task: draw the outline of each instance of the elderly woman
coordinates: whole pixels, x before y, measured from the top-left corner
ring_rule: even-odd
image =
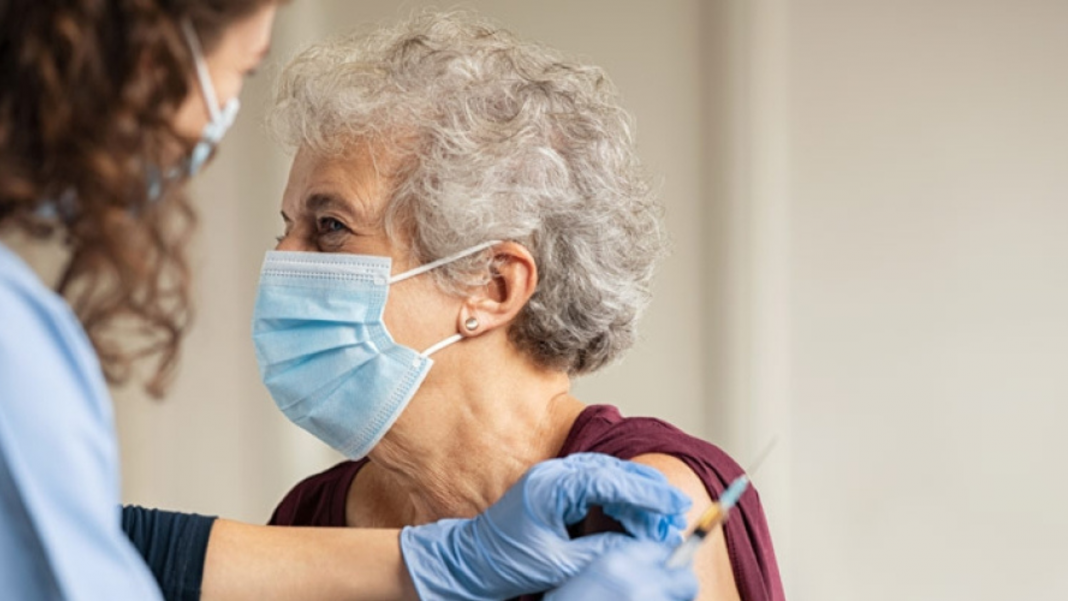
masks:
[[[542,460],[582,452],[599,452],[653,466],[693,498],[692,521],[742,470],[718,448],[653,418],[625,418],[611,405],[586,406],[570,394],[571,380],[618,360],[634,342],[636,323],[650,296],[650,281],[664,245],[660,213],[635,151],[631,123],[605,73],[463,13],[422,13],[392,28],[312,46],[291,62],[282,75],[270,123],[296,153],[281,208],[286,231],[264,263],[253,334],[265,384],[288,417],[352,459],[298,484],[277,507],[272,524],[314,526],[400,527],[477,514],[495,502],[530,466]],[[700,599],[783,599],[778,571],[759,497],[753,492],[694,561],[701,583]],[[618,513],[606,506],[605,515],[576,525],[575,536],[613,528]]]

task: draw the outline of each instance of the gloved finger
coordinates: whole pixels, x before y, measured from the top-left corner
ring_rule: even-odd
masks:
[[[646,511],[629,505],[607,504],[603,508],[605,514],[621,523],[627,532],[638,539],[656,541],[675,545],[682,542],[682,534],[686,526],[686,517],[682,514],[668,515]]]
[[[666,568],[666,560],[674,550],[672,546],[653,542],[622,538],[617,536],[603,541],[609,549],[589,566],[582,570],[560,592],[560,599],[587,599],[590,592],[612,593],[612,598],[623,600],[660,601],[691,601],[698,593],[698,582],[691,565],[676,569]],[[583,592],[587,596],[578,596]]]
[[[663,581],[663,592],[666,598],[678,601],[691,601],[696,598],[699,592],[699,582],[693,570],[689,568],[672,570]]]
[[[665,563],[675,547],[659,543],[630,540],[595,564],[603,570],[605,577],[631,593],[633,599],[674,601],[694,599],[698,592],[698,583],[691,565],[680,568],[668,568]]]
[[[576,469],[560,482],[559,499],[565,502],[564,513],[566,523],[573,523],[583,519],[590,505],[626,505],[638,510],[666,515],[684,514],[691,505],[689,497],[673,486],[655,469],[627,462],[605,464],[596,469],[582,470]]]
[[[696,598],[699,592],[699,581],[691,568],[669,570],[662,567],[659,571],[645,573],[638,577],[630,576],[628,580],[637,580],[634,598],[646,601],[654,600],[661,601],[691,601]]]
[[[675,550],[674,546],[640,541],[633,541],[620,552],[628,553],[631,561],[642,565],[655,566],[658,571],[656,575],[650,575],[649,582],[657,581],[657,590],[664,598],[682,601],[688,601],[694,599],[699,591],[699,582],[694,572],[692,564],[677,568],[666,568],[666,562]]]
[[[563,544],[560,552],[566,554],[569,563],[577,567],[569,576],[573,575],[595,560],[609,553],[622,549],[635,542],[633,538],[626,534],[615,532],[605,532],[584,536],[570,540]]]

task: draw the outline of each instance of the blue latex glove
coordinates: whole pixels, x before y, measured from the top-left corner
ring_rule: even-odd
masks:
[[[607,515],[621,522],[630,534],[640,539],[678,543],[690,500],[653,468],[599,454],[585,453],[547,461],[533,467],[499,501],[478,517],[468,520],[445,520],[423,526],[405,528],[401,534],[401,549],[420,599],[502,600],[523,594],[550,590],[581,571],[598,556],[635,539],[615,532],[570,539],[566,527],[583,519],[592,505],[601,505]]]
[[[544,597],[544,601],[692,601],[698,593],[698,582],[691,565],[674,569],[667,568],[664,564],[675,547],[660,543],[645,541],[632,541],[594,561],[587,569]]]

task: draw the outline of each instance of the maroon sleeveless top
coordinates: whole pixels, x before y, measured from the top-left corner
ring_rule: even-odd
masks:
[[[585,408],[575,422],[558,456],[563,457],[578,452],[598,452],[628,460],[637,456],[654,453],[670,455],[682,461],[702,480],[711,498],[717,499],[728,483],[744,472],[730,457],[716,446],[686,434],[668,423],[652,418],[624,418],[614,406],[595,405]],[[725,525],[726,544],[737,587],[743,601],[781,601],[785,598],[768,528],[758,493],[752,490],[745,494]],[[368,460],[347,461],[302,481],[287,494],[276,509],[270,521],[271,525],[345,527],[347,496],[353,479]],[[583,533],[601,531],[611,528],[602,521],[578,529]],[[525,601],[540,599],[542,595],[528,595],[518,599]]]

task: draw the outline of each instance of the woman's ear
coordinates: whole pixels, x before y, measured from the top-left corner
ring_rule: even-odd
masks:
[[[477,336],[511,323],[525,306],[535,291],[538,281],[537,266],[531,253],[522,245],[512,242],[506,242],[493,246],[494,257],[491,281],[484,286],[476,289],[465,300],[459,316],[458,331],[466,337]]]

